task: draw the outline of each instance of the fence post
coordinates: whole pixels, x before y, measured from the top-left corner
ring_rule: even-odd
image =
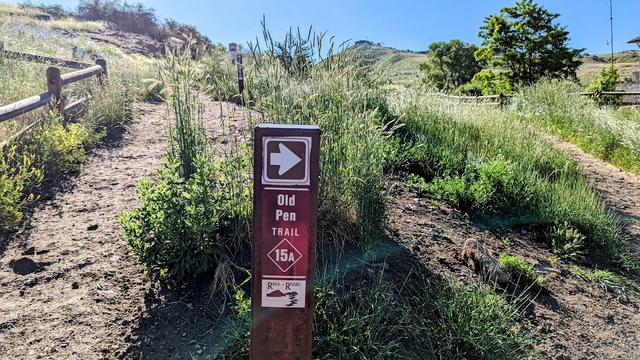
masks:
[[[64,102],[63,86],[60,69],[56,67],[49,67],[47,70],[47,79],[48,91],[52,93],[55,97],[55,101],[54,105],[57,110],[59,114],[65,117],[64,110],[65,105]],[[65,121],[66,124],[66,118]]]
[[[99,58],[94,62],[98,65],[102,67],[102,74],[98,75],[98,79],[101,86],[105,86],[106,84],[107,79],[108,75],[107,63],[105,59]]]
[[[4,58],[4,43],[2,42],[0,42],[0,63],[2,63]]]
[[[504,94],[501,92],[498,97],[499,109],[501,109],[502,111],[504,104]]]

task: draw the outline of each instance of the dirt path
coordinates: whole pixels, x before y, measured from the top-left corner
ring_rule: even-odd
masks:
[[[618,168],[583,151],[575,145],[564,141],[555,137],[548,136],[547,138],[558,148],[566,152],[576,159],[583,167],[585,174],[589,181],[605,202],[609,209],[620,215],[624,223],[624,229],[629,241],[637,255],[640,259],[640,178]]]
[[[165,148],[166,108],[164,104],[137,104],[136,109],[139,115],[120,136],[111,136],[105,143],[94,150],[78,177],[73,180],[68,189],[39,204],[29,222],[11,241],[0,262],[0,358],[97,358],[114,357],[125,350],[131,326],[139,321],[148,284],[140,269],[127,254],[127,245],[121,239],[117,218],[122,211],[134,207],[137,202],[135,185],[142,178],[151,176],[159,165]]]

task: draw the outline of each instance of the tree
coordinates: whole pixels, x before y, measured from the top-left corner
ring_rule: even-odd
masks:
[[[429,45],[429,51],[426,61],[420,65],[420,69],[426,72],[425,81],[441,90],[449,91],[458,87],[470,81],[476,73],[482,69],[481,63],[474,57],[474,53],[478,50],[478,47],[472,44],[468,44],[459,40],[452,40],[447,42],[435,42]]]
[[[576,78],[576,71],[582,62],[576,58],[585,49],[572,49],[568,47],[569,33],[566,28],[554,22],[560,15],[547,10],[531,0],[518,0],[515,6],[502,8],[499,13],[486,18],[479,34],[483,41],[482,46],[476,53],[476,58],[487,62],[490,67],[502,72],[511,81],[513,85],[530,84],[543,77],[556,78]]]
[[[620,80],[620,74],[617,68],[608,68],[602,69],[598,78],[594,79],[586,90],[589,92],[593,92],[595,100],[601,105],[619,105],[622,100],[620,96],[603,96],[602,92],[612,92],[616,90],[616,86]]]

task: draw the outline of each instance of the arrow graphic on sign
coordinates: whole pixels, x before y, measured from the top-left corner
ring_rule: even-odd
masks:
[[[270,164],[272,165],[279,166],[278,175],[282,175],[284,174],[303,160],[293,152],[287,147],[281,143],[279,145],[279,153],[270,153]]]

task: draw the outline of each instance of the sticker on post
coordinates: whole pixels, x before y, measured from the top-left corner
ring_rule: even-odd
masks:
[[[286,239],[284,239],[270,251],[267,256],[269,257],[282,272],[286,272],[292,267],[301,259],[302,255],[300,251],[292,244]]]
[[[263,137],[263,161],[262,184],[273,185],[309,185],[310,173],[309,162],[310,160],[311,138],[307,137]]]
[[[277,308],[305,308],[305,302],[306,280],[296,280],[262,279],[262,307]]]

